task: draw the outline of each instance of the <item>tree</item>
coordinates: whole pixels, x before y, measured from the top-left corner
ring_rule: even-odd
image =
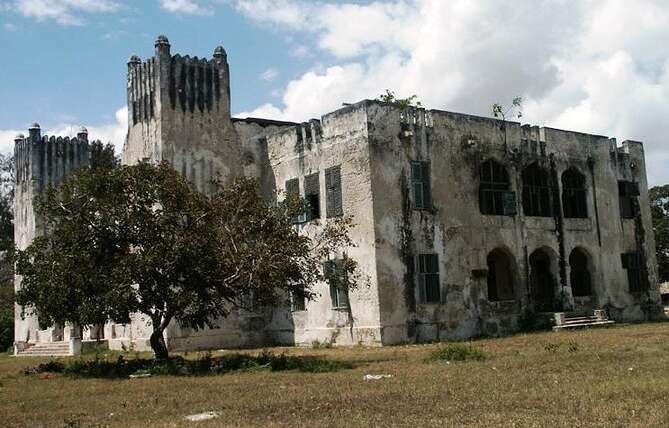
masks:
[[[390,90],[386,89],[386,92],[378,97],[377,101],[393,104],[403,109],[411,107],[422,107],[422,103],[418,99],[418,95],[413,95],[407,98],[397,98],[395,92]]]
[[[81,170],[72,175],[59,189],[50,189],[37,204],[37,213],[45,219],[48,232],[35,240],[26,250],[17,254],[17,270],[23,277],[23,285],[17,296],[17,302],[36,315],[43,325],[71,323],[90,325],[112,322],[127,323],[131,313],[143,313],[151,319],[152,327],[150,342],[157,359],[169,357],[162,333],[172,321],[196,329],[215,326],[217,321],[252,298],[258,305],[276,305],[285,302],[287,292],[313,299],[312,285],[325,279],[319,266],[325,258],[351,244],[348,234],[351,219],[343,218],[326,224],[311,236],[299,234],[290,220],[305,209],[304,202],[291,196],[285,203],[275,204],[262,198],[255,180],[242,178],[208,196],[198,192],[165,162],[159,165],[141,163],[137,165]]]
[[[12,156],[0,154],[0,352],[4,351],[10,347],[14,340],[14,277],[13,260],[14,236],[13,213],[14,185],[14,160]]]
[[[659,279],[661,283],[669,281],[669,185],[664,185],[651,188],[649,194],[651,205],[651,213],[656,244],[656,251]]]
[[[504,136],[504,142],[505,148],[507,143],[507,131],[506,133],[507,116],[514,112],[519,120],[522,116],[522,97],[515,97],[512,101],[511,105],[505,108],[505,107],[498,103],[494,103],[492,107],[492,111],[494,118],[502,118],[502,129]]]

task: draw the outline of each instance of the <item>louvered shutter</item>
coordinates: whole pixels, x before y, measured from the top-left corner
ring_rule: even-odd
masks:
[[[339,166],[335,166],[325,170],[326,189],[327,193],[326,198],[326,213],[328,218],[340,216],[343,214],[342,201],[341,175]]]

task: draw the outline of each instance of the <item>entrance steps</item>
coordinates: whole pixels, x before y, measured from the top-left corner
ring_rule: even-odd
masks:
[[[595,310],[593,316],[565,313],[562,312],[554,314],[554,323],[553,330],[558,331],[564,329],[569,329],[584,328],[606,326],[616,323],[612,320],[609,320],[605,310]]]
[[[62,341],[64,342],[45,342],[32,344],[28,344],[27,347],[21,350],[16,353],[17,356],[71,356],[70,347],[69,342]]]

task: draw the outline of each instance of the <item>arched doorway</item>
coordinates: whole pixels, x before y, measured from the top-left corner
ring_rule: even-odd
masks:
[[[585,250],[576,247],[571,253],[569,257],[570,275],[570,283],[572,291],[572,295],[575,297],[586,297],[592,295],[591,273],[589,267],[589,257]]]
[[[555,295],[556,281],[552,268],[552,259],[550,253],[544,249],[537,249],[531,254],[529,259],[530,265],[530,276],[531,294],[534,305],[537,312],[548,312],[556,310],[558,305]]]
[[[496,248],[489,253],[487,257],[488,274],[487,278],[488,292],[488,301],[506,301],[515,300],[514,283],[514,262],[512,256],[507,252],[500,248]]]

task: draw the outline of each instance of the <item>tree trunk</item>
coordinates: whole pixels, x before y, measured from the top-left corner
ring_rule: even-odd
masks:
[[[165,343],[163,335],[164,328],[159,327],[154,329],[150,337],[150,344],[154,353],[156,359],[161,360],[165,360],[169,358],[168,350]]]

